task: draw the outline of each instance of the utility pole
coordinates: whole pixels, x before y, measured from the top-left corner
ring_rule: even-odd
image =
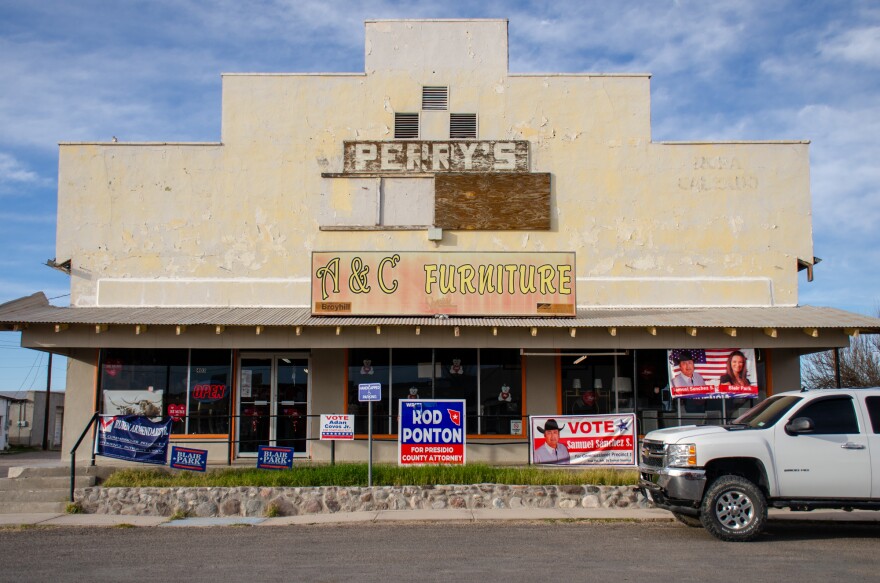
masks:
[[[48,358],[47,383],[46,387],[45,408],[42,449],[44,450],[48,450],[49,445],[48,441],[50,410],[51,385],[52,369],[52,359],[53,355],[50,351]]]

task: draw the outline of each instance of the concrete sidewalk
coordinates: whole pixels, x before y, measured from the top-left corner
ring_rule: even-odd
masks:
[[[238,525],[267,526],[312,525],[347,523],[432,522],[456,521],[465,522],[506,521],[595,521],[668,522],[674,520],[669,512],[657,509],[539,509],[524,508],[520,509],[460,509],[380,511],[322,514],[267,518],[255,517],[221,517],[172,520],[166,517],[92,514],[14,514],[0,515],[0,527],[28,526],[67,527],[115,527],[124,526],[147,527],[209,527]],[[770,521],[821,521],[875,523],[880,524],[880,512],[827,510],[808,512],[795,512],[772,509],[769,513]]]

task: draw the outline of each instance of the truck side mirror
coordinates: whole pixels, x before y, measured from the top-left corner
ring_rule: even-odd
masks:
[[[799,417],[790,421],[785,427],[785,431],[790,435],[795,435],[803,433],[808,433],[812,431],[814,427],[812,420],[806,417]]]

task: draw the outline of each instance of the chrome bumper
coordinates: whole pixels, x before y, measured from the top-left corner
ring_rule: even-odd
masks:
[[[640,473],[639,487],[647,499],[662,507],[670,505],[674,506],[687,505],[696,507],[702,498],[706,483],[706,473],[704,469],[674,468],[662,468],[640,465],[639,469]]]

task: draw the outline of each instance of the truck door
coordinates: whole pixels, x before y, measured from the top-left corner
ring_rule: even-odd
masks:
[[[775,427],[776,470],[779,487],[779,496],[789,498],[869,498],[871,491],[871,469],[866,428],[861,426],[851,397],[836,395],[813,400],[797,409]],[[790,434],[784,429],[788,422],[804,416],[812,421],[813,429],[806,433]]]

